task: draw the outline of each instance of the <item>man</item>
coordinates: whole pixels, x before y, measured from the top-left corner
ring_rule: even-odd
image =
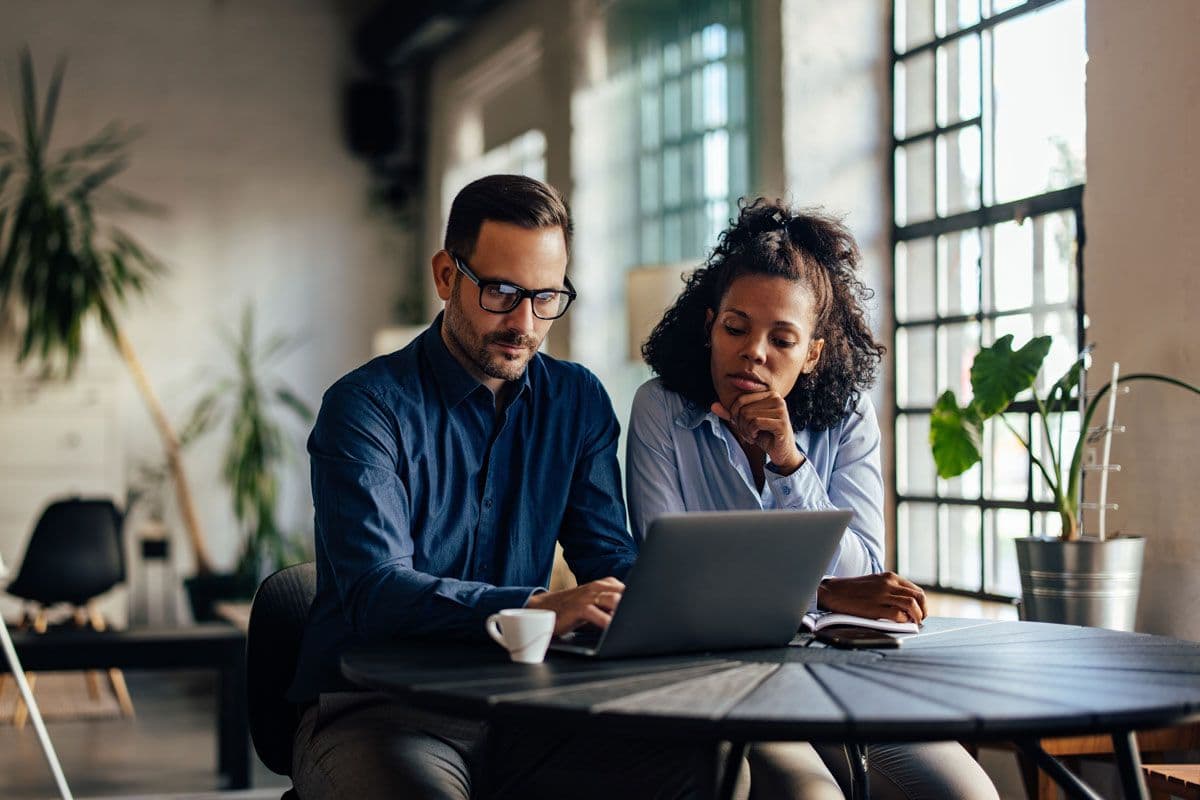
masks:
[[[328,389],[309,442],[315,515],[317,593],[308,619],[290,697],[303,708],[294,751],[293,779],[301,798],[466,798],[479,789],[485,723],[412,710],[380,695],[353,692],[339,674],[339,656],[351,646],[410,634],[481,637],[486,616],[500,609],[523,606],[557,611],[557,634],[590,622],[604,628],[621,597],[623,577],[637,556],[635,544],[627,531],[616,454],[619,427],[606,392],[587,369],[537,353],[554,320],[564,314],[576,295],[565,274],[572,234],[570,215],[557,190],[527,177],[497,175],[465,186],[452,204],[443,247],[432,259],[433,279],[446,309],[412,345],[359,367]],[[518,796],[688,796],[694,771],[690,751],[643,742],[609,741],[556,732],[521,731],[518,735],[493,732],[489,778]],[[547,592],[556,539],[582,585],[566,591]]]

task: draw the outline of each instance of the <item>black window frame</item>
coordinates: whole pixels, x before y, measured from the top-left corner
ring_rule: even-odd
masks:
[[[932,358],[938,364],[938,338],[935,333],[942,325],[976,322],[983,331],[986,322],[1009,316],[1011,312],[985,311],[981,301],[975,313],[943,316],[935,302],[931,316],[898,322],[896,273],[898,244],[973,230],[983,231],[1002,223],[1035,219],[1048,214],[1067,212],[1073,214],[1076,239],[1074,266],[1076,284],[1075,327],[1077,349],[1082,349],[1086,333],[1084,278],[1084,252],[1086,241],[1083,202],[1085,183],[1003,203],[984,204],[981,184],[977,209],[941,216],[936,199],[940,164],[935,156],[931,174],[935,195],[933,219],[899,225],[893,212],[890,227],[892,277],[890,294],[892,354],[896,354],[900,331],[908,328],[933,326],[935,332]],[[899,492],[900,452],[896,433],[906,416],[932,413],[932,407],[900,404],[897,389],[900,370],[895,356],[890,361],[892,421],[890,489],[894,500],[890,509],[890,543],[898,566],[906,561],[899,529],[900,510],[905,503],[919,503],[935,507],[956,506],[979,509],[979,589],[943,584],[943,537],[934,538],[933,582],[923,581],[921,585],[938,592],[1011,604],[1015,596],[987,591],[989,575],[987,511],[1009,509],[1031,512],[1056,512],[1054,503],[1034,499],[1033,463],[1027,459],[1027,495],[1022,501],[986,498],[983,469],[977,498],[942,496],[935,481],[932,495]],[[900,52],[896,45],[896,1],[891,5],[889,82],[891,103],[891,142],[888,183],[893,204],[897,200],[896,160],[901,148],[921,141],[937,142],[939,136],[979,125],[981,170],[989,169],[983,121],[984,103],[991,101],[988,84],[979,80],[980,101],[977,116],[941,125],[935,110],[932,128],[912,135],[896,136],[896,76],[898,64],[925,53],[933,53],[932,97],[937,98],[940,66],[936,55],[939,48],[969,36],[991,30],[1002,23],[1035,12],[1063,0],[1026,0],[1023,4],[986,17],[980,12],[978,22],[940,35],[935,29],[933,39]],[[1026,431],[1037,409],[1031,400],[1014,402],[1006,412],[1026,417]],[[932,284],[935,299],[939,291],[939,271],[935,265]],[[1034,513],[1028,513],[1030,535],[1034,535]],[[977,279],[982,286],[983,273],[981,264]],[[935,377],[935,395],[946,387],[938,386]],[[928,447],[927,441],[909,445]],[[981,53],[980,70],[984,69]]]

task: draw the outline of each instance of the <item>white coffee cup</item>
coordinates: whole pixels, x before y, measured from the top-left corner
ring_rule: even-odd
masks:
[[[488,634],[498,643],[508,650],[512,661],[522,663],[542,663],[554,630],[556,615],[555,611],[544,609],[515,608],[502,610],[488,617],[485,624]]]

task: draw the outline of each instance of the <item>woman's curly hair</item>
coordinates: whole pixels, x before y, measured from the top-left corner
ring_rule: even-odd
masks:
[[[732,226],[722,233],[709,259],[686,279],[686,287],[641,347],[644,359],[667,387],[702,409],[718,400],[711,378],[706,311],[716,311],[733,281],[747,274],[786,277],[810,288],[816,301],[815,338],[825,339],[820,359],[812,374],[801,375],[786,399],[794,429],[824,430],[835,424],[858,402],[861,391],[873,385],[885,348],[873,338],[863,307],[875,294],[856,277],[861,255],[852,234],[840,221],[816,209],[794,210],[784,203],[760,198],[751,203],[739,202],[739,216]]]

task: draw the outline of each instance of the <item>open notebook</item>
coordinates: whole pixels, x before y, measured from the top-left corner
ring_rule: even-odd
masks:
[[[835,612],[824,612],[819,611],[807,613],[801,622],[805,628],[814,632],[830,626],[851,626],[869,628],[892,633],[919,633],[919,624],[914,622],[900,622],[884,619],[876,619]]]

